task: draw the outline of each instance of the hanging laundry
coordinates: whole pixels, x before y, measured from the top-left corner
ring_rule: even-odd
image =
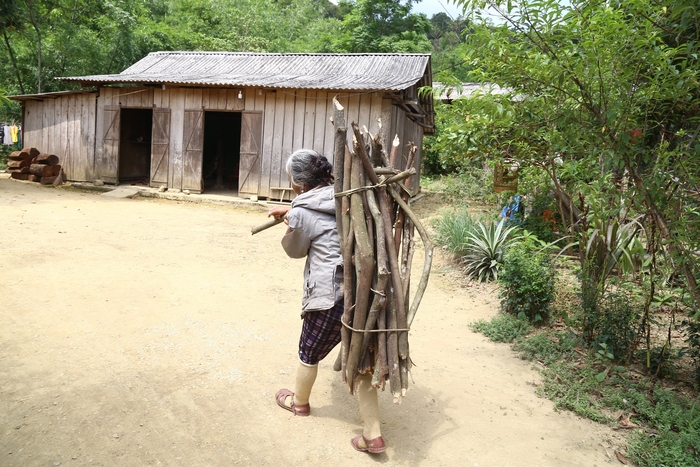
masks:
[[[18,141],[18,126],[13,124],[10,128],[11,140],[12,143],[17,143]]]
[[[3,127],[4,139],[3,144],[8,145],[12,145],[12,139],[10,131],[10,126],[8,125],[4,125]]]

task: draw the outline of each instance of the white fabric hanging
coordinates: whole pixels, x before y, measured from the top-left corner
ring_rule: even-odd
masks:
[[[6,124],[3,128],[4,137],[3,142],[3,144],[10,146],[13,144],[11,135],[10,130],[10,126]]]

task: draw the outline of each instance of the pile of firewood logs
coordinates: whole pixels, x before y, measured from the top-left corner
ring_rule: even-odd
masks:
[[[11,177],[15,179],[32,181],[47,185],[55,183],[61,173],[61,165],[59,165],[59,158],[55,155],[51,154],[41,153],[37,148],[25,148],[20,151],[11,152],[6,171],[11,173]]]
[[[334,161],[337,223],[344,264],[344,308],[340,363],[343,380],[353,393],[355,378],[360,374],[372,374],[372,385],[383,390],[387,380],[395,402],[399,403],[406,394],[412,363],[409,352],[408,333],[428,282],[432,258],[432,245],[425,230],[409,206],[409,189],[411,177],[416,176],[413,162],[417,148],[410,142],[406,166],[398,168],[400,141],[395,137],[389,154],[382,148],[380,134],[372,135],[352,122],[353,150],[347,149],[347,131],[343,107],[334,99],[335,110],[333,120],[335,131]],[[411,265],[415,249],[414,230],[418,231],[424,247],[424,263],[420,279],[412,301],[410,295]]]

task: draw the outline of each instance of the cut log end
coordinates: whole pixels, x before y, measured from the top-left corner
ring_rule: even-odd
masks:
[[[59,162],[59,158],[55,155],[51,154],[41,153],[36,156],[37,158],[37,163],[40,164],[45,164],[50,166],[54,166],[58,164]]]
[[[20,180],[28,180],[30,174],[28,173],[12,172],[11,174],[11,178],[13,179]]]
[[[52,166],[48,165],[40,164],[30,164],[30,173],[37,176],[42,177],[49,177],[53,176],[53,170]]]

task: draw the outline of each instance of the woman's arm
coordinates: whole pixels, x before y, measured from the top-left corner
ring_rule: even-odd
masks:
[[[279,219],[283,217],[291,210],[291,206],[283,205],[279,205],[281,206],[276,206],[272,208],[268,211],[268,217],[272,217],[275,219]],[[286,218],[284,223],[288,224],[288,222]]]

